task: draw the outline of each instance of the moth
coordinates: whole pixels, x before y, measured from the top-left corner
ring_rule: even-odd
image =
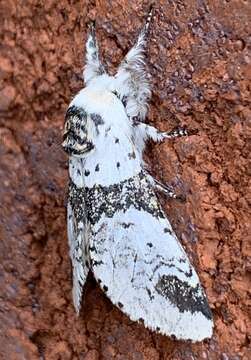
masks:
[[[73,301],[77,314],[80,310],[82,292],[88,273],[92,272],[97,282],[112,302],[132,320],[143,322],[146,327],[157,332],[180,339],[198,341],[211,336],[213,327],[212,315],[204,292],[197,275],[172,228],[158,200],[157,192],[162,191],[170,197],[177,197],[170,187],[162,184],[151,176],[143,160],[143,154],[146,142],[150,139],[157,142],[189,134],[186,129],[180,129],[169,132],[161,132],[144,122],[151,94],[149,79],[145,67],[146,47],[152,13],[151,8],[136,42],[119,66],[116,75],[110,76],[100,62],[94,22],[90,24],[86,47],[86,64],[84,70],[85,87],[73,98],[66,113],[62,148],[69,154],[69,190],[67,214],[69,247],[73,270]]]

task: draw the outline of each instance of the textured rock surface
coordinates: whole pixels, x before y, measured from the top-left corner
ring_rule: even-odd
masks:
[[[132,322],[109,302],[92,279],[88,280],[81,317],[76,318],[71,301],[71,272],[66,236],[65,205],[67,178],[67,159],[60,147],[62,125],[65,111],[71,98],[82,86],[81,78],[83,51],[87,20],[96,16],[102,55],[112,71],[132,43],[148,6],[146,1],[39,1],[35,0],[19,1],[10,0],[1,3],[0,102],[0,199],[0,359],[56,359],[181,360],[198,359],[227,360],[250,359],[250,320],[247,313],[250,302],[250,216],[250,138],[251,112],[250,108],[251,50],[251,38],[248,34],[251,18],[251,2],[242,0],[223,1],[209,0],[162,0],[158,2],[149,47],[149,68],[152,75],[153,96],[148,120],[164,131],[183,124],[200,130],[198,135],[148,148],[147,157],[154,173],[187,196],[187,202],[183,204],[163,199],[163,204],[177,233],[195,265],[206,289],[215,320],[215,331],[212,339],[199,344],[181,343],[153,333]]]

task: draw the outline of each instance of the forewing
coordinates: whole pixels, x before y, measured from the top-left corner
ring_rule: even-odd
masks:
[[[154,215],[146,209],[137,209],[132,205],[125,211],[115,212],[112,217],[103,216],[94,227],[93,237],[91,241],[90,255],[94,274],[97,280],[112,302],[116,305],[134,321],[143,321],[147,327],[167,335],[174,335],[178,339],[190,339],[194,341],[199,341],[212,335],[212,316],[204,293],[198,278],[185,253],[172,230],[169,221],[163,216]]]
[[[67,224],[68,238],[70,250],[70,255],[72,263],[73,275],[73,290],[72,288],[74,306],[78,314],[79,313],[83,289],[89,270],[90,259],[89,258],[89,250],[88,239],[89,227],[86,216],[86,209],[84,195],[84,188],[76,186],[70,178],[68,203],[67,210]],[[74,166],[72,162],[70,164],[70,170]],[[78,179],[76,177],[75,182],[79,183]]]

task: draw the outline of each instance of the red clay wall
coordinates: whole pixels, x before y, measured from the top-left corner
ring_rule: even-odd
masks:
[[[163,198],[162,202],[176,231],[197,269],[206,290],[215,320],[215,331],[212,340],[194,345],[173,341],[166,337],[155,334],[132,322],[110,303],[92,279],[88,281],[81,316],[77,319],[72,305],[71,292],[71,269],[67,246],[65,212],[67,177],[67,159],[60,147],[61,133],[65,111],[71,98],[82,86],[83,50],[88,19],[96,17],[98,33],[103,58],[112,71],[133,42],[148,7],[147,1],[39,1],[35,0],[17,1],[9,0],[1,3],[0,86],[0,199],[0,293],[0,358],[11,360],[31,359],[140,360],[190,360],[194,359],[227,360],[250,359],[250,321],[247,316],[250,303],[250,221],[250,160],[250,111],[251,39],[249,35],[251,16],[251,2],[242,0],[223,1],[209,0],[165,0],[157,2],[149,47],[149,69],[152,75],[153,94],[148,121],[165,131],[182,124],[199,130],[199,134],[156,146],[150,145],[147,150],[147,159],[158,178],[173,185],[178,191],[186,194],[188,200],[183,204]]]

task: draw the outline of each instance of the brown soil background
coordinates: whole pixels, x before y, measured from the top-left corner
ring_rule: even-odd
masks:
[[[198,129],[200,134],[155,146],[150,144],[147,150],[147,159],[158,178],[173,185],[177,191],[186,194],[188,200],[183,204],[162,198],[163,205],[177,233],[196,267],[208,295],[215,321],[215,331],[212,339],[196,344],[174,341],[166,337],[152,333],[141,325],[132,322],[111,304],[92,279],[88,280],[81,317],[76,318],[71,299],[71,268],[68,252],[65,211],[67,180],[67,159],[60,147],[62,126],[65,112],[71,98],[82,86],[83,50],[88,19],[96,17],[98,34],[102,56],[110,69],[114,69],[133,42],[148,7],[148,1],[114,1],[32,0],[20,1],[6,0],[1,2],[0,87],[0,184],[0,238],[0,358],[9,360],[38,359],[56,359],[180,360],[209,359],[226,360],[251,359],[249,306],[250,302],[250,217],[250,133],[251,117],[250,102],[251,56],[251,37],[248,33],[251,22],[251,2],[242,0],[223,1],[211,0],[165,0],[157,2],[149,46],[149,69],[152,76],[153,96],[149,113],[149,122],[166,131],[180,125]]]

